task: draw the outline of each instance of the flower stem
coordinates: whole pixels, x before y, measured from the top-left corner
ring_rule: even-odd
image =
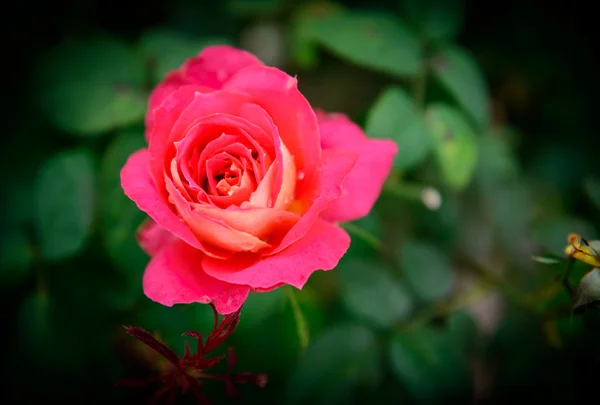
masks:
[[[285,289],[286,294],[290,302],[294,316],[301,350],[303,352],[309,344],[309,334],[308,325],[298,302],[295,292],[291,286],[286,286]]]
[[[372,247],[377,250],[382,250],[383,246],[382,242],[375,236],[368,231],[353,223],[348,222],[341,224],[341,227],[365,242]]]

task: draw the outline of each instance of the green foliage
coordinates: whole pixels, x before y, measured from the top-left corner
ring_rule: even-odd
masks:
[[[389,346],[389,354],[392,369],[397,379],[414,399],[421,403],[443,403],[468,400],[471,394],[472,384],[466,352],[455,342],[459,339],[452,339],[446,331],[440,331],[425,326],[417,329],[398,333],[391,340]]]
[[[296,27],[302,32],[302,36],[319,44],[341,57],[359,65],[385,73],[401,77],[416,75],[419,71],[422,60],[422,53],[417,39],[414,34],[395,18],[387,14],[368,12],[333,12],[323,16],[317,15],[316,21],[306,17],[297,23],[307,25],[303,27]]]
[[[422,163],[430,151],[432,142],[427,132],[423,118],[417,107],[406,92],[399,88],[391,87],[384,91],[373,105],[368,115],[365,130],[368,135],[375,138],[382,138],[393,139],[401,152],[395,156],[394,167],[400,169],[410,169]]]
[[[479,125],[483,127],[489,124],[489,114],[490,102],[487,87],[482,73],[470,53],[464,49],[454,46],[451,46],[440,49],[433,57],[433,70],[437,79],[442,83],[455,98],[458,103],[473,120]]]
[[[28,277],[34,257],[34,252],[26,234],[22,230],[16,229],[9,229],[4,231],[0,236],[0,281],[3,285],[12,286],[20,283]]]
[[[331,328],[316,339],[304,354],[292,372],[287,384],[285,397],[286,403],[299,404],[311,399],[319,404],[338,403],[351,399],[353,389],[361,385],[375,385],[380,377],[380,354],[375,335],[366,327],[354,324],[341,324]]]
[[[398,253],[400,263],[408,284],[419,298],[426,301],[433,301],[443,298],[448,295],[452,288],[454,280],[454,276],[450,262],[446,256],[433,245],[418,241],[404,241]]]
[[[421,32],[423,36],[429,40],[441,40],[454,39],[460,31],[464,18],[464,0],[430,0],[425,2],[418,0],[404,0],[402,3],[403,8],[408,17],[417,29]]]
[[[359,318],[363,319],[376,326],[386,328],[398,323],[407,319],[411,312],[413,305],[410,293],[404,286],[392,277],[391,270],[382,264],[375,261],[351,257],[339,266],[341,281],[341,298],[346,307]]]
[[[90,152],[85,150],[72,150],[58,153],[45,163],[40,170],[36,185],[36,216],[41,248],[41,255],[48,260],[58,260],[75,254],[82,249],[90,233],[92,225],[95,205],[95,165],[94,158]]]
[[[104,39],[78,43],[65,43],[50,51],[37,63],[36,92],[39,96],[40,104],[48,118],[60,129],[78,136],[98,136],[110,130],[138,122],[143,117],[146,106],[146,96],[143,91],[144,71],[142,61],[129,46],[120,41],[112,39]]]

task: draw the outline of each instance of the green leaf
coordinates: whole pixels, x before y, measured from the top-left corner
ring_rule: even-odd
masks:
[[[560,264],[564,262],[564,260],[560,258],[558,258],[553,255],[546,255],[542,256],[532,256],[532,260],[533,260],[539,263],[549,265]]]
[[[20,283],[26,279],[30,273],[31,263],[33,259],[33,250],[27,237],[24,231],[20,229],[4,229],[0,237],[0,284],[4,287],[10,287]]]
[[[99,177],[99,195],[101,222],[102,240],[111,261],[125,274],[130,275],[132,279],[141,278],[142,272],[148,261],[148,257],[141,249],[136,239],[136,233],[142,221],[146,218],[146,214],[138,209],[135,203],[126,196],[121,186],[120,172],[130,155],[134,152],[146,146],[143,131],[139,129],[126,131],[115,137],[109,145],[101,161]]]
[[[330,2],[322,2],[310,2],[296,9],[291,20],[290,29],[290,42],[289,46],[292,57],[301,68],[309,69],[315,67],[318,61],[317,45],[311,39],[311,32],[315,29],[312,27],[329,14],[339,12],[343,10],[339,4]]]
[[[434,246],[428,243],[406,240],[402,245],[398,253],[399,257],[399,261],[403,270],[408,284],[418,297],[426,301],[433,301],[438,300],[448,295],[451,291],[455,279],[449,259],[439,250]]]
[[[161,81],[167,73],[178,68],[188,59],[196,56],[206,47],[210,45],[227,44],[230,42],[223,38],[193,38],[178,32],[167,29],[154,29],[143,34],[139,43],[139,48],[145,60],[149,63],[152,68],[152,79],[155,84]]]
[[[272,291],[264,293],[253,293],[249,295],[242,308],[242,314],[238,328],[240,330],[247,328],[255,328],[260,326],[265,320],[273,315],[283,311],[285,304],[285,296],[284,291],[281,287]]]
[[[39,68],[35,76],[35,89],[40,98],[41,107],[55,126],[69,133],[82,136],[97,136],[113,129],[129,125],[143,119],[146,108],[146,96],[142,91],[144,76],[143,63],[127,45],[116,40],[107,39],[76,43],[63,43],[44,56],[38,64]]]
[[[331,13],[314,21],[305,21],[310,26],[306,30],[306,36],[339,56],[355,64],[381,72],[402,77],[416,75],[421,69],[422,52],[417,38],[397,20],[388,14],[359,12],[342,12],[338,13]]]
[[[499,183],[517,178],[519,171],[518,163],[509,146],[505,138],[494,134],[480,138],[478,144],[478,153],[479,157],[476,166],[475,175],[479,186],[485,190],[491,188],[495,188]]]
[[[447,338],[446,334],[428,327],[423,327],[418,329],[396,334],[392,339],[389,346],[392,371],[405,390],[419,403],[439,403],[466,402],[470,399],[471,391],[471,379],[468,360],[460,348],[456,347],[453,340]]]
[[[477,139],[471,127],[459,110],[444,104],[433,104],[428,107],[426,113],[426,123],[434,143],[434,147],[437,159],[443,178],[450,187],[456,190],[461,190],[469,184],[477,162]]]
[[[479,126],[487,126],[489,121],[489,98],[487,85],[483,75],[470,53],[464,49],[455,46],[443,48],[433,59],[435,62],[433,68],[435,75],[439,80],[449,91],[454,96],[458,103]]]
[[[574,309],[596,301],[600,301],[600,269],[596,268],[585,275],[581,280],[573,300],[572,308]]]
[[[392,277],[390,268],[386,268],[381,264],[359,258],[351,258],[340,264],[339,269],[341,280],[341,290],[342,300],[347,308],[355,315],[366,320],[379,327],[389,327],[399,322],[406,320],[413,308],[412,298],[406,288]]]
[[[431,40],[452,39],[457,36],[463,24],[465,7],[464,0],[431,0],[427,1],[415,0],[403,0],[404,10],[408,17],[417,27],[424,37]]]
[[[366,131],[369,136],[376,138],[392,138],[397,144],[400,152],[395,156],[394,167],[400,169],[408,169],[416,166],[424,161],[432,147],[423,118],[407,93],[402,89],[395,87],[390,87],[381,94],[370,109],[366,123]]]
[[[94,211],[94,194],[95,172],[93,156],[86,150],[73,150],[56,154],[47,161],[41,169],[36,182],[36,203],[37,225],[41,246],[41,255],[48,260],[57,260],[73,255],[83,248],[91,229]]]
[[[589,178],[584,181],[584,189],[588,197],[595,207],[600,211],[600,181],[594,178]]]
[[[339,403],[340,399],[351,393],[353,389],[362,384],[371,385],[380,378],[380,366],[379,351],[376,340],[376,336],[368,329],[362,326],[353,324],[345,324],[333,327],[322,334],[310,345],[292,372],[285,389],[285,403],[291,405],[305,403],[309,400],[316,400],[320,403]]]
[[[588,240],[597,238],[597,233],[593,226],[586,221],[579,218],[568,216],[563,216],[542,221],[533,225],[532,230],[532,236],[537,243],[545,252],[553,254],[560,257],[564,257],[564,249],[567,245],[567,235],[570,233],[576,233]]]
[[[461,348],[464,353],[468,353],[473,350],[477,340],[477,323],[469,313],[463,310],[454,312],[448,317],[447,324],[447,331],[449,335],[454,341],[456,346]]]

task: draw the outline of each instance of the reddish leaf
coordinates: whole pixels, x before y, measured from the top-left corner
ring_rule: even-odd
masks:
[[[127,333],[141,341],[153,349],[178,368],[180,367],[179,362],[180,364],[179,357],[170,348],[161,342],[156,339],[152,334],[143,329],[137,327],[125,326]]]

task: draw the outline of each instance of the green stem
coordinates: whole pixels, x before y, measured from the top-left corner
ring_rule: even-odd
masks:
[[[341,224],[341,227],[348,231],[350,233],[356,236],[365,242],[372,247],[377,250],[382,250],[383,246],[382,242],[375,236],[368,231],[360,227],[353,223],[349,222]]]
[[[413,95],[415,103],[420,110],[423,110],[425,105],[425,98],[427,79],[427,74],[425,66],[422,66],[420,71],[414,79],[412,85],[413,83]]]
[[[303,352],[309,344],[309,332],[307,323],[303,313],[299,305],[295,292],[291,286],[286,286],[285,289],[286,294],[290,302],[294,316],[301,350]]]
[[[568,278],[574,266],[575,260],[576,259],[570,258],[568,265],[564,273],[561,278],[561,282],[571,297],[575,294],[572,287],[569,282]]]

